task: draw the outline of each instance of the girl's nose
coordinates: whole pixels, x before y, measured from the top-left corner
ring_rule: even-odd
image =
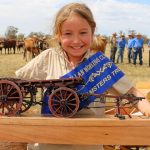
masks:
[[[74,35],[73,38],[73,43],[77,43],[80,42],[80,37],[78,35]]]

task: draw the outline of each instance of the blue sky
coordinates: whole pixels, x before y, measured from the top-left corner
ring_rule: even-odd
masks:
[[[54,19],[56,13],[61,7],[69,2],[79,2],[87,4],[91,9],[93,13],[95,19],[97,23],[96,33],[103,35],[110,35],[114,32],[118,32],[121,30],[127,34],[128,29],[132,29],[150,37],[150,0],[0,0],[0,36],[4,35],[8,26],[13,26],[18,28],[20,33],[27,35],[31,32],[42,32],[48,34],[52,33],[52,28]]]

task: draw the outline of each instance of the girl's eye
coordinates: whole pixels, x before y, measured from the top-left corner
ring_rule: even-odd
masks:
[[[67,33],[63,33],[63,35],[71,35],[71,33],[69,32],[65,32]]]
[[[85,32],[81,32],[81,34],[87,34],[87,32],[83,31]]]

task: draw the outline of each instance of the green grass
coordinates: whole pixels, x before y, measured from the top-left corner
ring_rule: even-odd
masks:
[[[1,55],[0,53],[0,77],[15,77],[15,71],[24,65],[25,65],[26,62],[25,61],[23,58],[23,53],[18,53],[16,54],[3,54]]]

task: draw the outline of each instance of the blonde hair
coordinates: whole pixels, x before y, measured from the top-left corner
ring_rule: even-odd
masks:
[[[105,37],[101,36],[94,36],[92,44],[90,49],[91,51],[96,52],[100,51],[104,53],[105,53],[105,51],[107,43],[107,39]]]
[[[64,21],[68,19],[68,16],[69,18],[71,14],[74,13],[80,16],[85,19],[86,19],[90,26],[92,30],[93,35],[95,30],[96,24],[97,23],[95,23],[93,15],[91,11],[85,4],[75,3],[71,3],[67,5],[66,5],[60,9],[56,16],[55,22],[54,24],[53,35],[55,38],[60,36],[61,34],[61,26]]]

